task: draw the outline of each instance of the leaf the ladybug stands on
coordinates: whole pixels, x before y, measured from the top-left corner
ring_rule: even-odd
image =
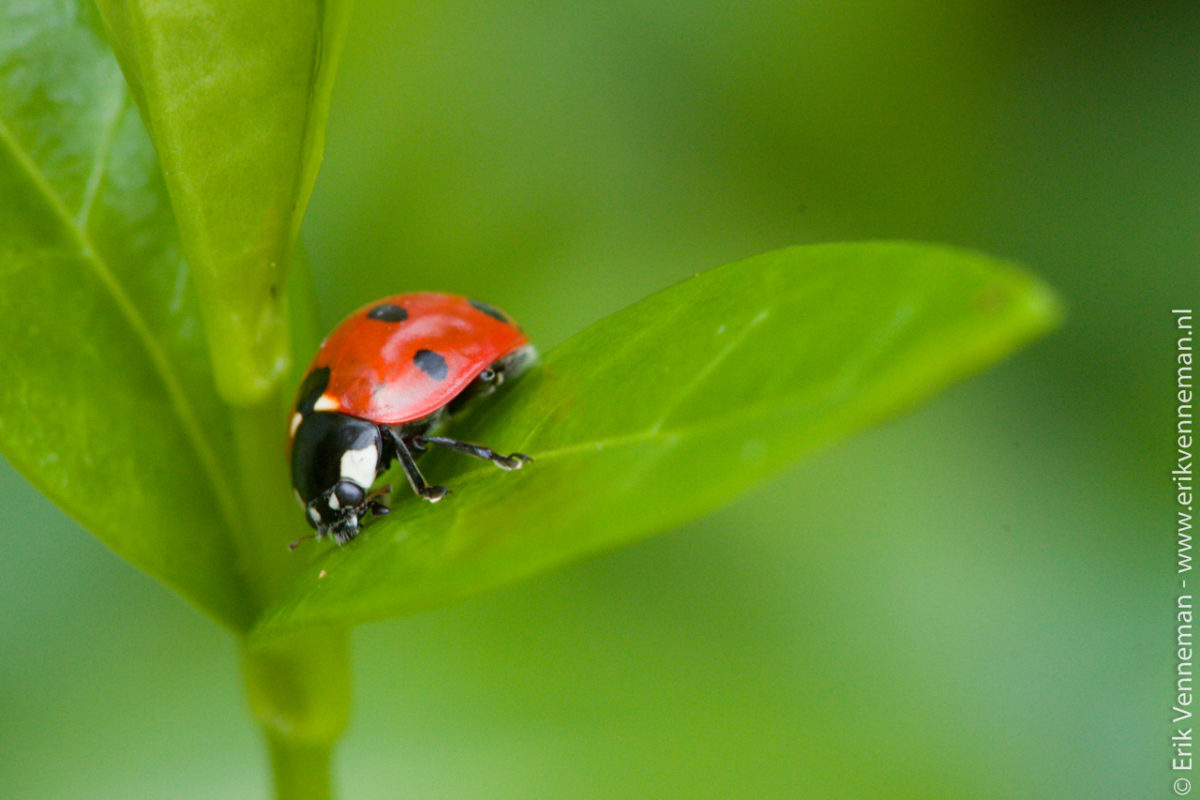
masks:
[[[282,602],[271,609],[257,630],[263,637],[310,625],[363,621],[435,606],[661,530],[708,512],[807,453],[902,410],[956,379],[984,367],[1055,324],[1056,306],[1050,291],[1012,265],[968,251],[905,242],[802,246],[731,264],[676,285],[595,324],[548,354],[543,364],[447,429],[454,437],[530,454],[535,467],[513,475],[433,453],[426,470],[453,485],[456,493],[435,506],[410,497],[405,485],[393,490],[393,510],[347,546],[319,554]]]

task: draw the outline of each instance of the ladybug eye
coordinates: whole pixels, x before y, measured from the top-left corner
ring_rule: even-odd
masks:
[[[489,382],[495,379],[496,375],[495,371],[489,368],[490,369],[486,369],[479,373],[478,378],[483,381]]]
[[[360,505],[365,500],[365,492],[361,487],[350,481],[343,480],[338,482],[335,487],[334,492],[339,502],[342,507],[351,507]]]

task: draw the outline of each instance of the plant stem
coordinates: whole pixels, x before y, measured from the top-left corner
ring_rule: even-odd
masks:
[[[331,765],[334,746],[346,727],[350,698],[349,636],[347,630],[313,629],[268,644],[243,648],[243,670],[249,703],[265,734],[270,753],[277,800],[327,800],[332,797]]]
[[[331,748],[319,745],[311,746],[283,740],[268,735],[276,800],[328,800],[333,797],[331,779]]]

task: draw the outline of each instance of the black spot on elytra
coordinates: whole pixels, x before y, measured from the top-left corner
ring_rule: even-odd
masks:
[[[393,304],[381,304],[369,310],[368,318],[385,322],[401,322],[407,319],[409,315],[406,309],[401,306]]]
[[[329,366],[312,369],[305,378],[298,393],[296,411],[304,417],[313,412],[315,403],[328,387],[331,371]]]
[[[472,307],[493,318],[505,323],[511,323],[511,320],[502,311],[491,305],[475,299],[469,299],[468,302]]]
[[[426,349],[422,349],[417,351],[413,358],[414,363],[431,378],[438,380],[443,380],[446,376],[448,372],[447,364],[444,358],[440,355],[432,351]]]

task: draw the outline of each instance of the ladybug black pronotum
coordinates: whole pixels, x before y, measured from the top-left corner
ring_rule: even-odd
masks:
[[[426,483],[414,459],[432,443],[489,461],[506,470],[518,469],[532,459],[518,452],[506,457],[482,446],[430,434],[466,401],[489,393],[533,362],[537,354],[523,332],[500,310],[476,300],[439,293],[412,293],[388,297],[363,307],[342,321],[320,347],[299,389],[290,426],[292,480],[297,497],[318,540],[328,536],[341,546],[357,535],[367,513],[378,516],[389,512],[382,499],[389,489],[370,490],[377,477],[397,459],[414,491],[429,502],[438,502],[450,490]]]

